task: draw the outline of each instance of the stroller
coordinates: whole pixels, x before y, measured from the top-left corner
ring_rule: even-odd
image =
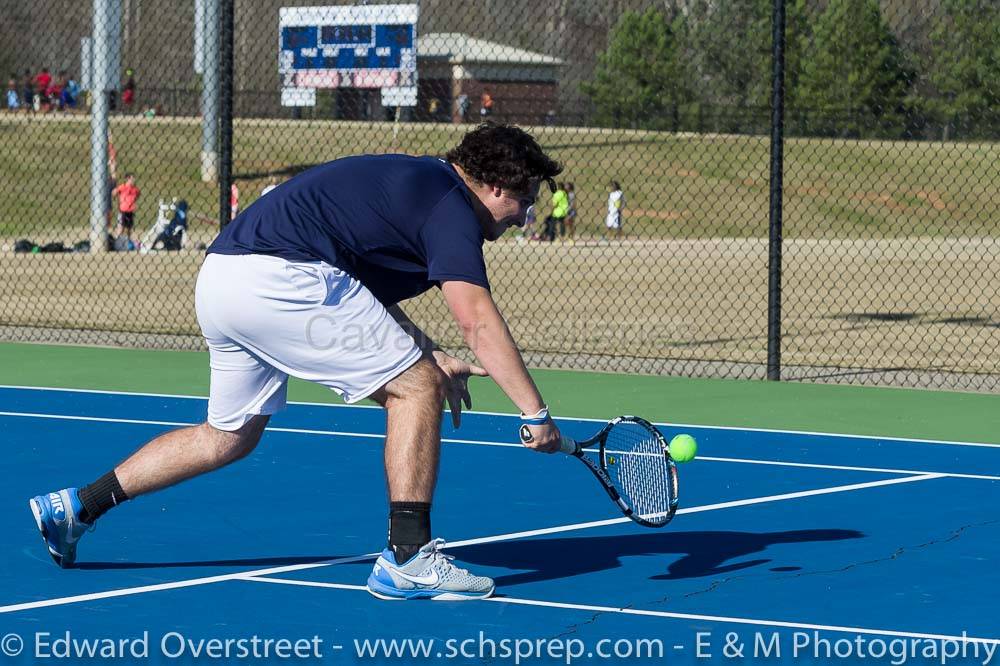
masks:
[[[144,236],[140,245],[140,253],[144,254],[149,252],[164,251],[178,251],[185,247],[187,242],[188,210],[188,203],[183,199],[174,198],[169,204],[160,199],[158,206],[158,214],[156,222],[153,226]],[[167,216],[172,211],[172,217]]]

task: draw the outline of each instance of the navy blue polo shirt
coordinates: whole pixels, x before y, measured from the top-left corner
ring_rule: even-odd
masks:
[[[446,280],[464,281],[490,289],[482,249],[484,237],[465,184],[450,164],[437,158],[400,155],[368,155],[340,159],[307,170],[258,199],[225,228],[206,251],[218,254],[266,254],[294,261],[322,260],[355,276],[386,306],[411,298]]]

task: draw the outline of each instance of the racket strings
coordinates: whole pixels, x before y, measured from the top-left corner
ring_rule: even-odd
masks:
[[[676,500],[675,473],[664,452],[662,443],[658,437],[639,424],[625,422],[617,425],[610,430],[606,442],[606,468],[622,497],[635,513],[652,522],[666,521]]]

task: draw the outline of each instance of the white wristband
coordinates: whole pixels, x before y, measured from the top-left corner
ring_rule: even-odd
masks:
[[[527,415],[522,412],[520,416],[522,422],[531,425],[543,425],[550,420],[550,415],[547,406],[543,406],[538,412],[532,415]]]

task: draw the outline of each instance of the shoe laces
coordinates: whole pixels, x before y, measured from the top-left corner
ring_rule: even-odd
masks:
[[[464,575],[469,575],[468,570],[460,568],[451,563],[456,557],[441,551],[446,547],[446,540],[442,538],[435,538],[430,543],[431,549],[430,556],[436,565],[439,565],[445,569],[450,569],[455,571]]]

